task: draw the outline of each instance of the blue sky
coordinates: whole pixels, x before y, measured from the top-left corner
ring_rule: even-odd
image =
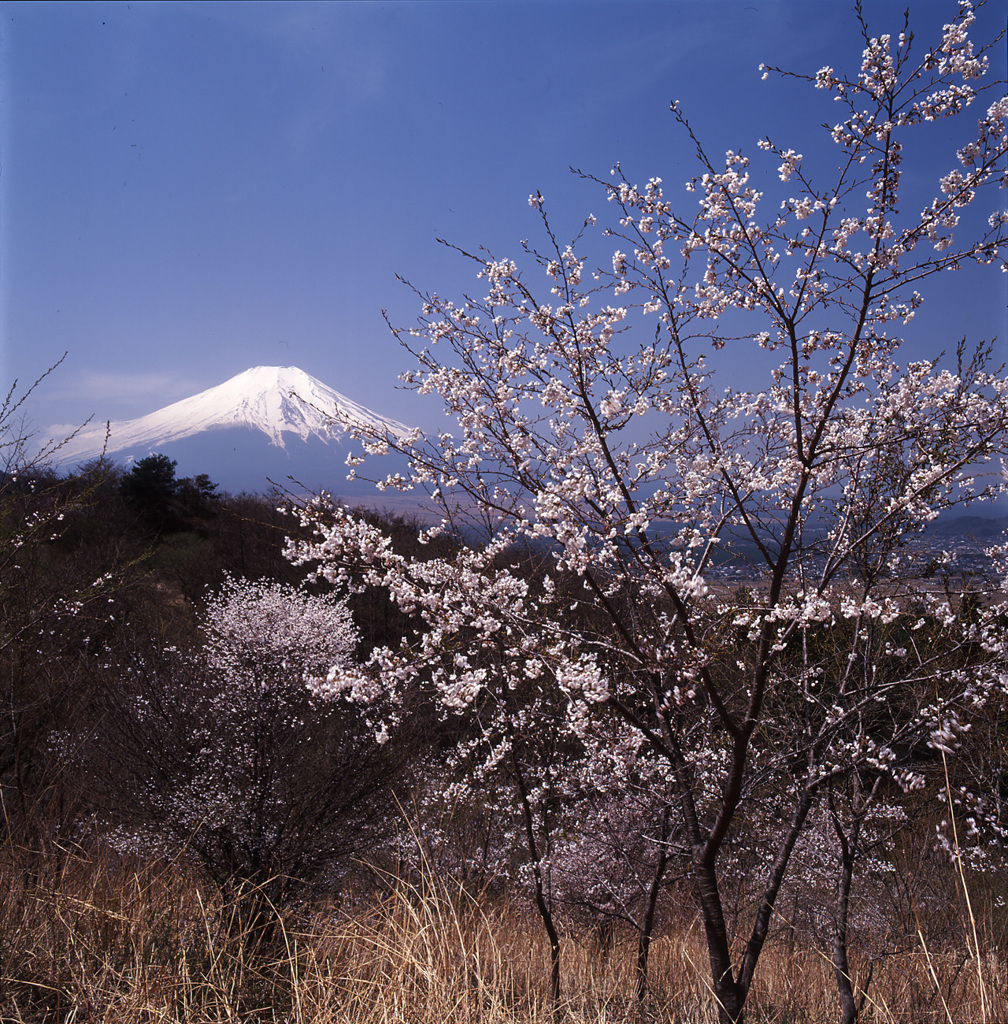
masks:
[[[472,268],[436,244],[436,237],[513,256],[539,226],[526,197],[540,189],[561,237],[574,234],[588,212],[605,212],[597,189],[572,177],[569,164],[604,176],[618,159],[632,181],[659,175],[671,184],[693,173],[692,147],[667,110],[679,98],[712,154],[734,147],[751,153],[764,132],[808,155],[823,147],[808,130],[833,114],[821,93],[759,76],[760,61],[813,73],[824,64],[856,69],[862,45],[851,4],[808,0],[600,2],[457,0],[453,3],[227,4],[1,4],[0,378],[27,380],[69,352],[29,410],[38,427],[141,415],[258,364],[297,365],[359,402],[399,419],[428,425],[440,419],[430,405],[396,390],[397,374],[410,366],[380,315],[407,326],[417,313],[416,301],[394,275],[451,296],[473,287]],[[973,339],[1005,332],[1005,277],[989,271],[938,288],[915,327],[923,350],[952,349],[965,329]],[[909,0],[920,42],[933,40],[957,5]],[[899,33],[905,3],[871,0],[864,5],[873,31]],[[980,17],[977,39],[996,33],[1000,16],[994,3]]]

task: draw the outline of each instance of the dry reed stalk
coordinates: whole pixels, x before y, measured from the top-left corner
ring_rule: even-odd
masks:
[[[178,865],[132,865],[100,852],[91,858],[76,854],[26,871],[10,856],[0,863],[0,890],[8,894],[0,907],[0,1018],[6,1022],[78,1024],[200,1024],[225,1021],[262,1024],[542,1024],[550,1022],[548,948],[537,922],[503,898],[480,897],[427,880],[413,886],[395,882],[383,898],[369,898],[351,913],[334,909],[298,916],[275,910],[275,942],[259,951],[234,923],[240,909]],[[570,928],[563,939],[563,1014],[573,1024],[613,1024],[631,1020],[649,1024],[713,1024],[716,1016],[707,984],[706,948],[696,928],[677,925],[656,936],[652,947],[648,998],[640,1014],[633,996],[635,935],[618,931],[606,956],[585,929]],[[866,977],[869,957],[876,963],[863,1017],[864,1024],[928,1024],[1008,1020],[1004,958],[991,943],[980,942],[980,922],[975,918],[961,929],[971,934],[966,954],[917,948],[899,954],[863,941],[852,966],[858,979]],[[810,946],[791,949],[790,941],[767,946],[746,1016],[754,1024],[815,1024],[837,1018],[836,994],[829,959]],[[976,946],[984,952],[979,971],[972,962]]]

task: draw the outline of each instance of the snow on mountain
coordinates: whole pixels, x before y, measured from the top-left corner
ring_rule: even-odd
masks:
[[[107,445],[105,425],[84,429],[59,449],[58,458],[63,465],[83,462],[103,453],[159,451],[175,443],[208,432],[231,428],[244,428],[263,433],[275,447],[286,448],[286,435],[294,435],[303,442],[316,438],[324,443],[344,435],[347,422],[370,425],[403,437],[408,427],[359,405],[298,368],[258,366],[240,373],[222,384],[136,419],[109,423]]]

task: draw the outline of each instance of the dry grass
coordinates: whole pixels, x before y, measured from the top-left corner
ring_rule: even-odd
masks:
[[[433,886],[397,886],[382,895],[361,896],[359,911],[317,907],[313,914],[279,913],[270,947],[253,950],[235,926],[237,908],[185,871],[170,865],[136,867],[106,856],[62,855],[0,865],[0,1012],[2,1021],[124,1024],[228,1021],[309,1024],[529,1024],[553,1020],[547,1004],[547,948],[537,919],[499,899],[477,900]],[[717,1020],[706,984],[706,955],[700,930],[684,927],[658,936],[652,948],[649,998],[639,1011],[632,998],[635,945],[630,935],[618,936],[609,952],[601,953],[591,934],[568,933],[562,951],[565,1020],[598,1023],[631,1020],[701,1024]],[[964,946],[961,956],[918,948],[897,955],[862,949],[856,977],[867,976],[866,955],[877,956],[863,1020],[871,1024],[1008,1021],[1004,958],[984,949],[979,965]],[[748,1020],[789,1024],[839,1018],[831,966],[815,949],[769,947],[749,1002]]]

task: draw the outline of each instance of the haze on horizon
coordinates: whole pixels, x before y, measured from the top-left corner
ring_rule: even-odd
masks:
[[[257,365],[295,365],[382,415],[428,427],[443,422],[438,404],[396,390],[397,375],[411,365],[382,320],[382,308],[399,325],[413,322],[420,304],[394,275],[449,296],[477,288],[470,265],[435,242],[441,236],[472,251],[482,244],[499,256],[518,255],[522,237],[536,241],[539,225],[526,197],[541,190],[559,237],[570,237],[603,202],[597,188],[570,175],[570,165],[603,177],[618,160],[632,181],[662,176],[670,193],[693,172],[692,146],[667,110],[677,98],[712,154],[731,148],[753,153],[764,132],[815,159],[830,155],[825,134],[809,135],[809,127],[832,116],[829,101],[806,87],[759,79],[761,61],[812,73],[823,65],[856,65],[861,47],[852,3],[824,4],[812,0],[540,3],[476,1],[458,3],[2,4],[3,93],[0,252],[0,372],[27,384],[65,352],[69,354],[28,410],[38,430],[142,416]],[[915,355],[953,351],[959,338],[999,337],[997,356],[1005,359],[1006,278],[969,271],[933,285],[911,332]],[[934,38],[957,4],[911,1],[911,23],[921,42]],[[874,0],[864,7],[872,32],[900,32],[903,6]],[[998,13],[994,5],[980,11],[977,38],[996,34]],[[947,168],[924,159],[913,165],[934,179]]]

